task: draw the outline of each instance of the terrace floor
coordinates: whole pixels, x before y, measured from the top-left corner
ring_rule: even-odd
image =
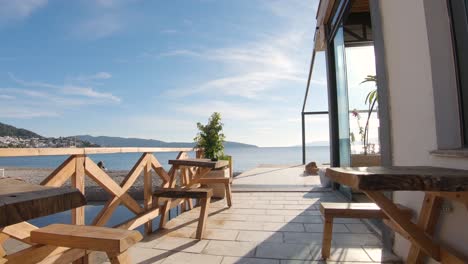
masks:
[[[315,263],[325,263],[320,261],[320,255],[323,221],[318,208],[319,201],[344,201],[339,195],[333,192],[239,192],[233,194],[234,205],[231,209],[226,208],[225,200],[215,201],[211,206],[204,240],[199,241],[194,239],[199,208],[184,213],[168,222],[166,229],[160,230],[149,236],[132,248],[131,253],[134,263],[160,263],[167,264],[180,263],[227,264],[234,263],[265,264],[269,263],[276,264],[292,263],[296,264]],[[336,219],[332,244],[332,255],[328,263],[366,263],[399,262],[398,258],[391,253],[383,252],[380,238],[369,229],[367,225],[357,219]]]

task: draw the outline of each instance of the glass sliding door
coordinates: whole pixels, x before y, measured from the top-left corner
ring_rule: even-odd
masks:
[[[346,166],[350,166],[350,156],[351,152],[350,145],[350,138],[349,115],[347,76],[344,38],[343,27],[340,26],[337,30],[336,34],[333,40],[334,53],[335,65],[336,85],[338,120],[339,148],[339,164],[341,167]]]

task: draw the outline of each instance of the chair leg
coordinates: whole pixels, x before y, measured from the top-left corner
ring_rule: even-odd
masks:
[[[231,187],[230,183],[225,183],[226,198],[227,200],[228,207],[231,207],[232,205],[232,194]]]
[[[161,214],[161,218],[159,228],[164,228],[164,227],[168,220],[168,213],[170,209],[171,205],[171,200],[169,200],[164,203]]]
[[[332,240],[333,224],[333,217],[325,216],[325,220],[323,232],[322,249],[322,258],[325,259],[329,258],[330,256],[331,244]]]
[[[114,254],[116,253],[107,253],[109,259],[111,264],[132,264],[131,259],[128,253],[128,250],[124,251],[125,252]]]
[[[200,213],[198,225],[196,234],[196,238],[201,240],[203,237],[205,229],[208,213],[209,206],[211,199],[211,197],[206,198],[200,199],[201,208]]]

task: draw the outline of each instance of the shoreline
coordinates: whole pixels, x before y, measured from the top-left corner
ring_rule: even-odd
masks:
[[[17,178],[33,184],[39,184],[54,171],[54,168],[40,168],[18,167],[4,167],[1,169],[5,169],[5,177]],[[85,195],[88,202],[98,202],[107,201],[111,196],[100,186],[89,177],[85,177]],[[137,200],[143,200],[143,177],[139,176],[127,192],[132,197]],[[122,182],[128,174],[129,170],[109,170],[105,172],[118,184]],[[162,183],[162,181],[152,169],[153,181],[153,188],[160,187]],[[67,180],[63,186],[71,186],[70,180]],[[234,177],[240,174],[240,172],[235,172]]]

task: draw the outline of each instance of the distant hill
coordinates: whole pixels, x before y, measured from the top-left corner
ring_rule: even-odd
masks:
[[[19,128],[17,128],[13,126],[2,123],[0,123],[0,136],[4,137],[6,136],[24,138],[22,139],[37,138],[44,138],[44,137],[33,132],[25,129]]]
[[[88,141],[92,143],[97,144],[103,147],[169,147],[190,148],[194,147],[196,143],[184,142],[166,142],[158,140],[151,139],[131,138],[114,137],[102,136],[78,135],[76,137],[82,140]],[[224,146],[234,148],[234,147],[241,148],[239,147],[248,148],[256,148],[257,146],[253,145],[235,142],[226,141]]]

